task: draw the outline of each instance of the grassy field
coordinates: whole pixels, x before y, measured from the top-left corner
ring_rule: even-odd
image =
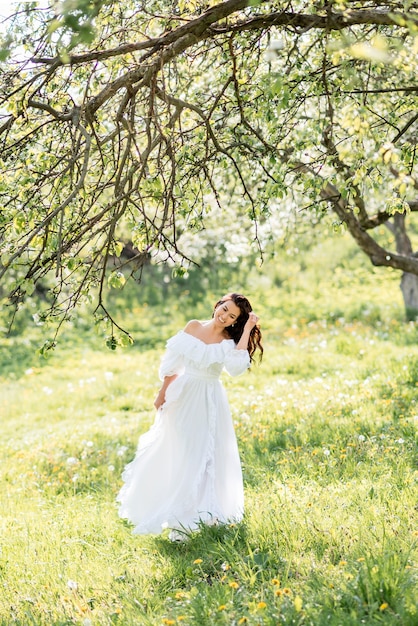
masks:
[[[261,366],[238,378],[224,378],[234,418],[245,478],[246,516],[240,525],[203,528],[184,544],[171,544],[166,537],[134,537],[128,524],[118,519],[115,497],[120,487],[122,467],[133,457],[138,437],[154,421],[152,403],[159,385],[157,371],[166,338],[184,324],[190,312],[179,304],[156,309],[140,305],[129,312],[128,321],[137,329],[134,347],[112,353],[84,329],[68,330],[51,360],[39,360],[34,351],[35,334],[1,340],[0,398],[2,435],[0,446],[0,624],[61,626],[144,625],[263,625],[355,626],[363,624],[418,626],[418,459],[417,454],[418,324],[404,322],[396,273],[372,271],[349,245],[323,243],[311,251],[307,266],[295,257],[260,276],[249,291],[263,320],[265,357]],[[211,295],[195,316],[200,317],[212,307]]]

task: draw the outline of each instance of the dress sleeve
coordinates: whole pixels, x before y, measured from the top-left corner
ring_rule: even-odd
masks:
[[[250,358],[247,350],[235,349],[235,348],[227,354],[225,359],[224,366],[227,372],[232,376],[237,376],[243,373],[250,365]]]
[[[183,373],[184,369],[184,350],[182,350],[180,337],[176,336],[168,340],[166,346],[166,351],[163,356],[161,362],[159,369],[159,377],[161,381],[165,377]]]

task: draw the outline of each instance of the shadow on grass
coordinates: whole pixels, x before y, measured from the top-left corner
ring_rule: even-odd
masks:
[[[251,579],[253,584],[265,582],[266,572],[280,568],[282,564],[279,555],[260,550],[258,545],[254,543],[245,521],[235,524],[201,525],[199,529],[187,535],[187,540],[183,542],[173,542],[165,535],[154,537],[155,546],[161,555],[169,559],[175,564],[174,569],[178,576],[173,577],[173,572],[165,579],[160,579],[159,584],[162,592],[177,588],[187,588],[194,585],[203,583],[210,586],[218,584],[234,587],[235,575],[239,573],[239,577]]]
[[[46,353],[46,357],[40,355],[40,350],[49,337],[45,334],[36,333],[16,336],[0,337],[0,377],[16,380],[22,377],[29,368],[40,368],[52,364],[54,360],[59,361],[58,367],[62,367],[62,361],[66,359],[68,355],[73,355],[75,351],[88,348],[99,353],[108,354],[110,349],[106,346],[105,337],[97,336],[90,327],[89,329],[64,333],[58,338],[56,348]],[[161,338],[161,332],[159,326],[151,331],[145,330],[135,333],[135,341],[133,345],[126,348],[118,347],[117,351],[128,351],[134,355],[145,351],[157,349],[163,350],[166,340]]]

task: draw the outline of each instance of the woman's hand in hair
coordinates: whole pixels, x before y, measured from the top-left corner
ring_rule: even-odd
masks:
[[[258,326],[259,318],[254,312],[250,312],[249,315],[249,317],[244,327],[250,330],[252,330],[257,324]]]

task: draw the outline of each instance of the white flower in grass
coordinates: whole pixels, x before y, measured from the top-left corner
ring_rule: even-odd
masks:
[[[43,392],[47,395],[51,395],[53,392],[54,391],[50,388],[46,386],[44,387],[43,388]]]
[[[366,437],[363,435],[359,435],[358,437],[358,441],[363,442],[365,441]]]
[[[79,462],[77,458],[75,457],[68,457],[67,461],[67,465],[72,466],[76,465]]]
[[[114,375],[113,372],[112,372],[108,371],[110,372],[105,372],[104,375],[105,379],[109,381],[110,380],[112,379]]]
[[[330,456],[331,453],[329,449],[324,448],[323,450],[323,454],[326,456]]]
[[[71,590],[76,591],[78,588],[78,584],[77,582],[70,579],[67,582],[67,587]]]
[[[404,444],[405,442],[403,438],[398,438],[400,439],[396,440],[396,443],[400,444]]]

